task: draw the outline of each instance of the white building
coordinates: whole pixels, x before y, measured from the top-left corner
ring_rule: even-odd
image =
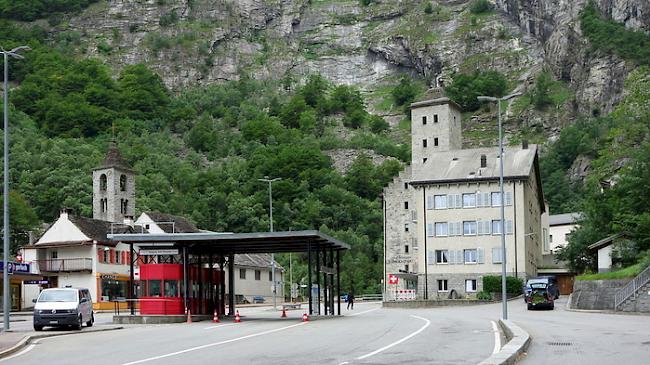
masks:
[[[115,144],[111,144],[105,158],[99,166],[93,170],[93,218],[78,217],[67,210],[62,210],[58,219],[49,226],[36,242],[21,248],[24,260],[33,264],[35,273],[42,274],[49,283],[44,285],[23,284],[23,307],[30,307],[31,301],[43,288],[71,286],[88,288],[93,298],[95,309],[113,309],[114,303],[110,300],[129,297],[128,282],[130,274],[130,246],[107,240],[107,233],[138,233],[142,232],[161,233],[189,233],[201,231],[185,218],[156,212],[143,212],[135,223],[133,217],[135,210],[135,173],[122,157]],[[266,280],[271,271],[270,255],[235,255],[235,272],[243,270],[253,272],[248,279],[239,276],[235,278],[235,288],[239,301],[253,301],[255,297],[261,297],[268,301],[272,300],[272,282]],[[276,264],[276,280],[282,283],[284,269]],[[134,258],[134,277],[138,281],[138,260]],[[283,300],[283,285],[278,285],[277,297]]]
[[[504,178],[505,228],[500,225],[499,165],[498,148],[462,149],[460,107],[446,97],[432,96],[426,100],[412,104],[412,159],[411,164],[384,190],[385,244],[386,274],[403,278],[396,287],[386,284],[387,299],[395,290],[406,289],[417,281],[417,297],[421,299],[445,298],[454,293],[462,297],[482,291],[482,277],[486,275],[501,275],[501,229],[506,231],[506,266],[508,274],[524,278],[536,275],[542,252],[542,229],[541,216],[545,209],[539,171],[537,147],[526,142],[517,147],[506,147],[504,153]]]

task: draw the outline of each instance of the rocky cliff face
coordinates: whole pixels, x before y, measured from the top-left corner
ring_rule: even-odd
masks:
[[[576,94],[576,107],[580,113],[608,112],[622,99],[623,83],[632,66],[615,56],[604,56],[588,52],[589,48],[587,41],[582,37],[579,18],[581,11],[589,0],[497,0],[496,4],[526,33],[538,39],[543,45],[545,62],[549,65],[557,78],[570,82]],[[624,23],[629,29],[650,31],[650,3],[646,0],[597,0],[596,4],[602,12],[616,21]]]

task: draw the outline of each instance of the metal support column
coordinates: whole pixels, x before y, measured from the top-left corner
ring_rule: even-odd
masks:
[[[130,267],[129,278],[129,304],[130,314],[133,315],[135,314],[134,297],[134,262],[135,258],[133,245],[132,242],[129,246]]]
[[[327,270],[323,270],[323,284],[324,288],[323,292],[324,296],[323,299],[324,311],[323,315],[328,315],[329,306],[328,287],[328,275],[326,271]],[[328,259],[327,252],[326,248],[323,248],[323,266],[327,266]]]
[[[330,288],[331,292],[330,299],[330,315],[335,315],[334,302],[334,300],[336,293],[334,289],[335,287],[334,279],[335,281],[334,272],[332,271],[330,274]],[[334,252],[333,248],[330,248],[330,263],[329,267],[333,270],[334,268]]]
[[[316,251],[316,281],[318,292],[317,299],[318,297],[317,304],[318,305],[317,312],[319,316],[321,313],[321,293],[320,272],[320,247],[317,246]]]
[[[189,295],[188,276],[188,259],[187,248],[183,247],[182,253],[183,267],[183,294],[184,306],[187,311],[189,305],[188,300]]]
[[[341,303],[340,282],[340,250],[336,250],[336,282],[337,304],[337,309],[338,315],[341,315]]]
[[[218,297],[217,301],[218,301],[219,314],[224,316],[225,312],[225,275],[226,271],[225,264],[225,259],[222,254],[219,258],[219,265],[220,269],[219,276],[219,287],[218,285],[219,290]]]
[[[212,313],[215,309],[215,293],[213,280],[214,272],[214,266],[213,255],[211,251],[208,256],[208,263],[209,267],[208,274],[208,299],[209,297],[208,304],[208,314]]]
[[[307,291],[308,289],[309,307],[309,315],[313,315],[312,300],[312,260],[311,245],[311,241],[308,241],[308,286]]]
[[[198,301],[197,305],[196,314],[205,314],[203,306],[203,273],[202,266],[203,266],[201,253],[198,253],[198,261],[197,265],[198,267],[196,280],[198,280],[198,295],[197,297]]]
[[[235,292],[234,287],[235,283],[234,274],[234,254],[229,254],[228,259],[228,276],[229,298],[228,302],[229,307],[228,311],[228,315],[235,315]]]

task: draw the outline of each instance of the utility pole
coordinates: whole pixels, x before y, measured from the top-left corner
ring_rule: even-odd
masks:
[[[263,182],[268,182],[269,204],[270,231],[270,232],[274,232],[273,223],[273,216],[272,193],[272,184],[273,182],[281,180],[281,178],[277,178],[271,179],[267,176],[262,179],[257,180]],[[273,306],[274,309],[277,309],[276,296],[277,288],[275,268],[276,267],[274,257],[274,253],[271,253],[272,282]]]

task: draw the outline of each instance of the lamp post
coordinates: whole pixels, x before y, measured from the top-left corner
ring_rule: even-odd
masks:
[[[269,202],[269,208],[270,228],[270,232],[274,232],[273,225],[273,221],[272,190],[272,184],[273,182],[281,180],[281,178],[277,178],[271,179],[267,175],[262,179],[257,180],[263,182],[268,182]],[[277,309],[276,300],[276,289],[277,287],[275,273],[275,266],[274,253],[271,253],[272,282],[273,306],[274,310]]]
[[[479,101],[497,102],[498,112],[499,149],[500,171],[499,181],[500,189],[500,209],[501,231],[501,238],[502,268],[501,272],[502,286],[502,318],[507,321],[508,317],[507,313],[506,282],[506,255],[505,232],[504,185],[503,139],[502,134],[501,109],[501,101],[506,101],[517,96],[523,95],[520,93],[515,93],[499,98],[487,96],[479,96],[477,97]]]
[[[20,46],[8,51],[0,47],[4,60],[4,139],[4,168],[3,207],[4,211],[3,220],[3,301],[4,326],[3,327],[6,332],[10,327],[10,310],[8,266],[10,231],[9,218],[9,181],[8,177],[9,173],[9,133],[8,110],[8,57],[19,59],[25,58],[16,52],[32,50],[27,46]]]

